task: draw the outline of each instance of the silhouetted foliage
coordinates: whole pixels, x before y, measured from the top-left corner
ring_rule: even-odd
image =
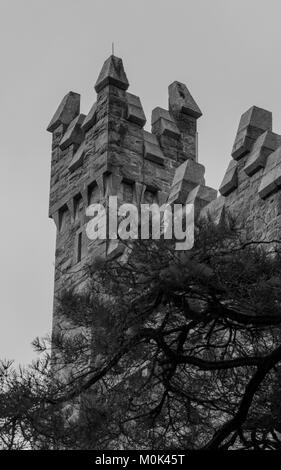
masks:
[[[65,320],[55,329],[51,368],[47,342],[37,340],[34,344],[43,355],[43,359],[26,370],[13,371],[11,364],[3,364],[1,370],[0,415],[0,437],[3,448],[154,449],[281,449],[281,407],[280,403],[281,367],[281,254],[278,241],[266,242],[252,240],[245,242],[231,225],[216,226],[209,222],[198,229],[194,248],[187,252],[177,252],[170,241],[135,241],[132,249],[127,247],[128,255],[125,263],[120,260],[96,260],[87,268],[88,282],[83,292],[65,291],[60,300],[60,316]]]

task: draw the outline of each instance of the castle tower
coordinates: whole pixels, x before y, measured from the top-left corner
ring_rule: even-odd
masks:
[[[201,116],[201,112],[186,86],[178,82],[172,83],[169,88],[169,109],[155,108],[152,112],[152,132],[143,129],[147,120],[139,97],[128,92],[129,83],[121,59],[111,55],[104,63],[95,85],[97,96],[87,115],[80,114],[80,97],[78,93],[70,92],[63,98],[47,129],[52,135],[52,153],[49,216],[54,220],[57,229],[56,246],[54,328],[58,321],[56,310],[56,298],[64,287],[82,288],[85,275],[82,268],[88,260],[96,256],[114,256],[118,251],[118,244],[103,240],[91,241],[87,238],[85,227],[89,219],[86,215],[86,209],[90,204],[98,202],[106,206],[109,195],[116,195],[121,202],[148,203],[157,202],[160,206],[165,202],[185,202],[189,194],[189,202],[197,201],[200,209],[216,197],[216,191],[205,186],[203,166],[196,162],[196,149],[197,119]]]

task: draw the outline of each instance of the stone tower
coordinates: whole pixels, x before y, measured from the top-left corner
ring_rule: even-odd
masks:
[[[61,289],[67,287],[79,287],[83,285],[84,276],[82,268],[89,258],[97,256],[111,256],[118,253],[119,246],[111,241],[91,241],[86,238],[85,224],[90,220],[86,216],[86,208],[95,201],[106,205],[110,195],[116,195],[120,201],[133,202],[138,205],[142,202],[150,203],[155,202],[161,205],[168,200],[172,203],[178,201],[185,202],[188,195],[190,200],[197,199],[200,209],[216,197],[216,191],[205,186],[203,166],[196,162],[196,150],[197,120],[201,115],[201,111],[184,84],[174,81],[169,87],[169,109],[155,108],[152,112],[152,126],[151,133],[144,129],[146,118],[139,97],[128,92],[129,83],[121,59],[111,55],[104,63],[95,85],[97,97],[87,116],[80,113],[80,95],[70,91],[62,100],[47,129],[52,135],[52,153],[49,216],[54,220],[57,229],[55,275],[55,300]],[[54,313],[54,326],[57,321],[55,304]]]
[[[120,254],[120,246],[114,241],[91,241],[87,239],[85,228],[87,222],[86,209],[92,203],[99,202],[106,206],[110,195],[117,195],[119,202],[150,203],[194,203],[196,217],[210,217],[218,223],[228,212],[233,216],[245,239],[258,240],[280,239],[281,221],[281,136],[272,131],[272,116],[269,111],[253,106],[241,116],[232,152],[232,157],[219,190],[221,195],[217,198],[217,191],[205,185],[204,166],[197,162],[196,135],[197,120],[202,113],[185,85],[175,81],[169,87],[169,109],[156,108],[152,111],[151,132],[144,130],[146,119],[139,97],[128,92],[129,83],[121,59],[112,55],[105,62],[95,84],[97,98],[87,115],[80,114],[80,95],[70,91],[63,99],[47,128],[52,134],[52,155],[49,214],[57,227],[55,277],[54,328],[61,322],[56,307],[56,298],[64,287],[81,288],[86,277],[82,267],[96,256],[114,256]]]

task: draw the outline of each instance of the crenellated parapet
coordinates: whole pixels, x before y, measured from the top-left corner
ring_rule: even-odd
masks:
[[[90,243],[85,234],[86,209],[91,203],[100,202],[106,206],[109,195],[116,195],[119,202],[150,203],[194,203],[196,217],[209,215],[218,222],[230,211],[250,234],[277,233],[281,224],[279,219],[281,179],[281,136],[272,131],[272,113],[256,106],[252,107],[242,115],[238,127],[229,163],[219,189],[221,196],[217,198],[216,190],[206,186],[204,176],[205,169],[197,160],[197,120],[203,114],[185,84],[175,81],[168,88],[168,109],[160,107],[153,109],[151,119],[151,130],[145,129],[146,117],[140,98],[128,91],[129,83],[121,59],[112,55],[105,61],[95,85],[97,96],[86,115],[80,113],[80,97],[78,93],[70,92],[63,98],[48,127],[53,136],[49,214],[57,225],[57,277],[70,267],[83,265],[88,255],[107,255],[108,243]],[[257,220],[264,220],[265,226]]]
[[[49,214],[55,222],[57,229],[56,274],[55,290],[59,291],[73,269],[79,271],[89,257],[107,254],[112,251],[113,243],[100,241],[90,242],[86,236],[85,226],[89,219],[86,215],[86,207],[96,202],[106,205],[111,194],[117,196],[119,202],[132,202],[136,204],[157,202],[160,206],[170,198],[172,202],[179,199],[180,192],[184,190],[184,199],[196,200],[196,207],[201,207],[215,197],[216,192],[205,186],[203,166],[196,162],[197,148],[197,120],[202,114],[198,106],[185,85],[178,82],[172,83],[169,87],[169,104],[168,109],[157,107],[152,111],[151,130],[144,129],[146,118],[140,97],[128,91],[129,82],[124,69],[122,60],[112,55],[105,62],[95,84],[96,97],[86,115],[80,113],[80,97],[78,93],[70,92],[63,98],[47,129],[52,135],[52,157]],[[78,273],[75,282],[79,285],[81,280]]]
[[[253,106],[247,111],[241,117],[233,147],[231,160],[228,165],[225,175],[219,189],[221,197],[206,206],[202,212],[202,216],[211,215],[218,220],[219,213],[223,211],[231,215],[236,221],[238,226],[243,227],[247,237],[258,239],[268,239],[281,236],[281,209],[280,201],[281,179],[281,136],[272,131],[272,115],[269,111]]]

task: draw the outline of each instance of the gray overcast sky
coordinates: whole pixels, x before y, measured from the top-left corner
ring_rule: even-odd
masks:
[[[87,113],[95,98],[94,84],[103,62],[111,53],[111,42],[115,41],[115,55],[122,57],[131,86],[128,90],[140,96],[148,119],[153,107],[167,107],[167,87],[174,79],[186,83],[203,112],[203,116],[199,121],[199,159],[206,167],[206,180],[208,185],[218,188],[229,160],[232,145],[241,113],[254,104],[273,111],[274,131],[281,132],[281,98],[280,94],[281,62],[281,0],[138,0],[0,0],[0,56],[1,60],[0,113],[0,152],[2,164],[0,189],[2,208],[0,243],[1,268],[0,273],[0,357],[13,358],[18,362],[26,363],[35,357],[30,344],[34,336],[47,334],[51,327],[55,241],[54,223],[47,216],[48,204],[51,136],[44,130],[63,96],[71,89],[82,94],[82,112]]]

